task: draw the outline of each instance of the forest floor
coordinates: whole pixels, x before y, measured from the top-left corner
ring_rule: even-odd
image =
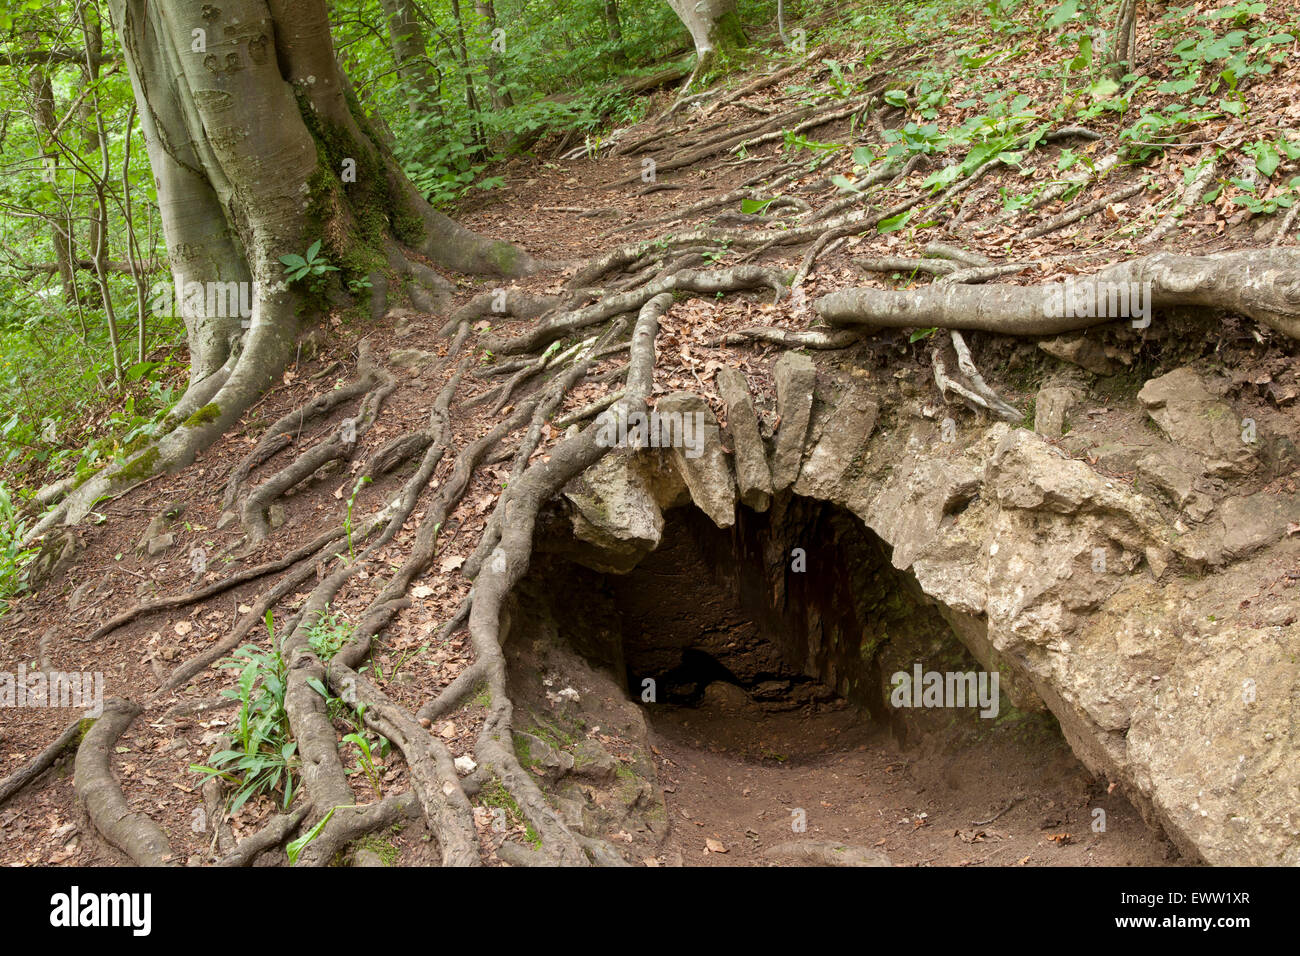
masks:
[[[242,424],[181,473],[160,475],[104,505],[76,530],[81,549],[74,566],[23,599],[1,623],[0,670],[103,671],[106,696],[147,698],[177,665],[222,641],[268,583],[252,580],[208,600],[140,616],[92,643],[85,636],[140,601],[183,592],[280,555],[340,522],[349,512],[359,463],[395,436],[425,427],[432,399],[452,377],[446,339],[435,337],[447,317],[402,311],[377,324],[333,314],[317,348],[306,350]],[[772,863],[761,851],[789,831],[789,818],[751,807],[818,807],[823,812],[810,835],[886,850],[896,864],[1159,864],[1171,856],[1118,795],[1111,801],[1062,745],[1002,745],[996,753],[953,752],[929,763],[872,735],[837,709],[754,719],[705,707],[661,715],[651,727],[673,828],[660,863]],[[582,263],[622,243],[661,236],[686,206],[770,179],[781,171],[796,173],[784,191],[817,207],[842,198],[827,174],[855,175],[845,150],[825,169],[810,168],[821,154],[793,149],[779,136],[745,150],[725,149],[643,182],[641,154],[514,159],[498,171],[506,185],[463,205],[458,218],[479,233],[508,238],[548,261]],[[321,473],[284,495],[272,517],[275,533],[248,552],[238,523],[219,529],[222,488],[267,424],[352,377],[361,340],[391,366],[397,349],[432,352],[399,359],[396,387],[347,467]],[[1193,150],[1174,150],[1156,168],[1121,167],[1079,193],[957,240],[967,250],[1031,266],[1008,281],[1035,282],[1088,271],[1137,250],[1142,231],[1184,186]],[[132,808],[149,814],[168,833],[176,861],[200,864],[215,858],[195,772],[234,717],[217,695],[235,685],[233,672],[210,668],[136,720],[116,745],[111,763]],[[369,671],[392,699],[416,711],[472,662],[465,632],[434,640],[470,590],[457,570],[474,549],[511,469],[508,449],[479,467],[443,529],[436,561],[413,582],[411,606],[399,612],[375,641]],[[771,362],[780,352],[765,343],[727,344],[723,336],[754,326],[806,329],[816,320],[810,309],[766,293],[680,300],[661,321],[653,394],[698,389],[724,412],[707,383],[723,365],[742,368],[759,402],[772,399]],[[63,761],[0,807],[0,862],[11,865],[118,865],[128,858],[101,840],[73,794],[71,761]],[[660,161],[687,155],[714,133],[790,109],[803,90],[827,79],[826,67],[813,63],[776,84],[719,106],[724,97],[627,131],[619,142],[651,139]],[[947,207],[935,227],[848,236],[821,256],[803,286],[808,300],[850,284],[905,288],[920,282],[914,275],[868,277],[854,263],[863,256],[914,255],[931,238],[954,242]],[[973,223],[1002,213],[1000,188],[1018,190],[1049,178],[1066,147],[1100,158],[1115,147],[1116,126],[1092,122],[1098,136],[1043,144],[1020,168],[998,168],[962,199],[960,216]],[[1259,223],[1225,202],[1197,207],[1159,248],[1200,254],[1256,245]],[[76,716],[63,709],[10,710],[0,725],[0,777],[31,759]],[[410,548],[423,505],[410,523],[345,584],[329,609],[355,620]],[[469,375],[451,405],[451,448],[463,448],[513,409],[467,404],[494,386],[492,377]],[[891,332],[859,348],[880,358],[863,364],[934,390],[925,346]],[[1023,238],[1027,227],[1108,194],[1150,175],[1151,188],[1102,205],[1098,214],[1038,238]],[[874,125],[855,126],[847,115],[808,131],[820,142],[851,143],[904,123],[904,110],[874,111]],[[395,753],[372,783],[362,771],[350,776],[358,804],[411,787],[407,766]],[[481,718],[471,706],[430,727],[455,755],[472,754]],[[570,390],[555,417],[581,408],[618,387],[598,378],[622,365],[617,354],[595,363],[585,380]],[[268,476],[338,428],[343,411],[312,426],[258,469]],[[350,510],[361,516],[395,496],[404,478],[399,469],[360,489]],[[1292,64],[1271,109],[1254,121],[1295,126],[1300,119]],[[268,796],[251,799],[230,821],[235,838],[253,833],[281,808]],[[1024,407],[1035,389],[1012,369],[985,369],[991,383],[1006,400]],[[415,824],[395,838],[402,863],[428,862],[431,851]],[[732,204],[683,216],[724,227],[761,220]],[[890,185],[886,205],[924,195],[922,163]],[[762,253],[758,262],[797,269],[806,248],[778,245]],[[558,293],[572,266],[516,283],[535,293]],[[1092,841],[1085,807],[1107,806],[1113,840]],[[280,601],[276,621],[300,607],[322,571]],[[495,284],[455,277],[460,304]],[[1198,132],[1205,141],[1248,136],[1240,123]],[[532,460],[541,460],[561,435],[548,424]],[[156,555],[138,547],[161,529],[172,538]],[[449,480],[454,455],[447,455],[427,493]],[[1001,80],[1031,92],[1038,81],[1010,72]],[[718,266],[737,263],[746,251],[720,247]],[[492,322],[493,332],[521,333],[530,322]],[[1262,365],[1240,368],[1248,393]],[[955,126],[961,111],[945,106],[939,122]],[[493,833],[480,833],[488,859],[495,862]],[[1295,373],[1282,371],[1269,383],[1290,388]],[[151,522],[176,508],[180,515],[149,532]],[[704,852],[704,836],[718,840],[726,852]],[[206,557],[206,569],[195,573],[195,549]],[[999,80],[993,65],[981,82]],[[247,639],[266,644],[260,628]]]

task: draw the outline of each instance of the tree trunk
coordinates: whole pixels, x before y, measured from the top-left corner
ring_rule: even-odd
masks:
[[[668,0],[669,4],[691,35],[697,55],[695,68],[683,89],[684,93],[690,91],[712,68],[720,52],[725,52],[745,46],[748,42],[737,11],[736,0]]]
[[[58,149],[54,139],[54,131],[56,124],[53,89],[48,76],[42,69],[34,66],[29,76],[29,86],[33,95],[33,116],[43,155],[44,174],[53,184],[58,164]],[[69,240],[71,225],[71,218],[57,218],[51,221],[51,241],[65,302],[76,302],[77,294]]]
[[[191,348],[190,384],[156,442],[125,463],[96,474],[32,530],[29,540],[59,521],[78,522],[97,498],[120,490],[164,468],[181,467],[241,418],[291,360],[302,320],[317,315],[329,298],[344,299],[343,282],[370,277],[375,296],[384,296],[390,279],[429,283],[441,295],[449,285],[401,252],[406,246],[455,271],[510,276],[534,272],[539,265],[515,245],[478,236],[429,207],[371,132],[335,58],[324,0],[226,0],[218,8],[202,0],[110,0],[111,15],[122,44],[156,184],[169,257]],[[280,256],[302,253],[319,238],[323,256],[340,269],[326,289],[287,282]],[[239,299],[251,302],[251,315],[240,315]]]
[[[1111,54],[1109,62],[1111,72],[1117,79],[1129,71],[1136,54],[1136,29],[1138,0],[1121,0],[1117,12],[1111,40]]]
[[[512,107],[513,101],[508,90],[503,88],[503,64],[498,52],[496,31],[497,25],[495,6],[492,0],[475,0],[476,11],[482,21],[484,30],[488,33],[488,52],[486,56],[486,62],[490,99],[497,110]]]
[[[605,0],[604,8],[608,39],[615,47],[612,58],[617,66],[625,66],[628,62],[626,53],[622,48],[623,37],[617,0]]]
[[[386,17],[390,42],[400,78],[411,93],[411,105],[425,107],[437,97],[434,92],[440,85],[440,79],[428,57],[426,33],[410,0],[381,0]]]
[[[451,0],[451,6],[456,27],[456,39],[455,48],[462,73],[465,90],[466,104],[471,117],[471,124],[474,131],[476,144],[481,147],[485,146],[487,141],[481,123],[481,112],[468,53],[468,47],[462,14],[459,0]]]

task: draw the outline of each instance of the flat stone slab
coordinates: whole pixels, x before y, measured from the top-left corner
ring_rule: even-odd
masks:
[[[839,402],[822,429],[821,437],[804,462],[793,490],[801,496],[835,500],[842,480],[856,461],[859,465],[877,421],[880,406],[855,385]]]
[[[777,393],[777,408],[780,418],[771,470],[772,485],[775,491],[785,490],[796,481],[803,456],[812,407],[815,382],[815,367],[811,357],[797,352],[787,352],[774,365],[774,376]]]
[[[735,368],[722,368],[717,371],[717,380],[721,394],[728,407],[727,418],[732,441],[737,481],[742,503],[758,512],[766,511],[770,505],[773,488],[765,448],[759,431],[758,420],[744,375]]]

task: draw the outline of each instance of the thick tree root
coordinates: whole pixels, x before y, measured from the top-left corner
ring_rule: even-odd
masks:
[[[326,867],[353,841],[406,820],[414,819],[419,814],[419,805],[412,792],[387,797],[376,803],[360,806],[351,805],[336,808],[318,835],[301,850],[295,865],[303,867]]]
[[[1150,290],[1146,299],[1153,308],[1186,304],[1230,310],[1247,316],[1290,338],[1300,338],[1300,248],[1233,251],[1200,257],[1160,253],[1107,268],[1090,277],[1074,279],[1075,288],[1090,285],[1105,298],[1108,290]],[[1010,335],[1051,335],[1095,326],[1116,319],[1116,315],[1072,315],[1073,309],[1057,307],[1070,290],[1058,283],[1028,287],[939,284],[903,293],[863,288],[841,290],[815,300],[814,308],[830,325],[905,328],[935,326],[948,329],[981,330]]]
[[[438,842],[444,866],[481,866],[471,805],[459,784],[451,755],[443,743],[424,729],[416,717],[395,704],[367,678],[333,659],[327,669],[329,686],[339,694],[352,697],[356,704],[365,706],[364,720],[367,725],[391,741],[402,753],[407,763],[412,785],[424,815]]]
[[[652,282],[638,290],[608,297],[588,307],[540,322],[530,331],[512,339],[500,340],[494,338],[484,345],[492,350],[505,354],[534,351],[572,333],[620,314],[638,309],[648,301],[664,292],[687,291],[708,294],[760,287],[773,288],[779,297],[785,287],[781,274],[776,270],[754,266],[737,266],[728,269],[704,271],[685,270]]]
[[[216,866],[227,867],[242,867],[251,865],[260,854],[285,842],[298,828],[306,818],[310,810],[310,806],[301,806],[290,813],[277,815],[265,826],[236,845],[234,849],[218,860]]]
[[[141,710],[139,706],[119,698],[112,698],[104,702],[103,714],[87,732],[78,749],[74,765],[74,791],[100,834],[111,844],[124,852],[139,866],[162,866],[172,864],[172,853],[166,833],[147,815],[129,809],[122,791],[110,768],[111,753],[116,742]]]
[[[328,463],[350,458],[358,442],[375,421],[382,403],[396,388],[396,378],[385,370],[368,370],[364,378],[374,381],[374,386],[363,399],[356,418],[348,420],[331,438],[314,446],[260,485],[247,496],[241,508],[241,517],[251,546],[263,540],[270,532],[267,510],[273,502]],[[363,349],[363,363],[369,365],[369,349]]]
[[[565,865],[587,865],[588,857],[582,841],[573,834],[549,805],[533,779],[520,766],[514,753],[511,732],[512,704],[507,693],[504,656],[501,648],[500,617],[505,597],[527,569],[536,519],[543,503],[610,450],[598,440],[604,429],[594,423],[582,432],[558,443],[547,460],[529,467],[517,482],[512,482],[497,509],[502,513],[500,559],[486,562],[475,583],[469,626],[477,665],[482,668],[492,702],[478,738],[476,752],[483,766],[501,781],[540,834],[544,852],[537,861]],[[626,397],[608,413],[620,416],[643,410],[653,377],[654,339],[659,317],[671,305],[672,297],[662,292],[642,305],[633,336]]]

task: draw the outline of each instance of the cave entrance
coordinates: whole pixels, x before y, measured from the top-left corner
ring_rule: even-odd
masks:
[[[988,675],[955,634],[955,615],[926,596],[910,573],[893,568],[889,547],[852,513],[825,502],[783,495],[763,514],[738,506],[734,527],[721,529],[693,505],[667,511],[660,545],[620,572],[594,570],[603,560],[572,535],[563,506],[552,507],[539,525],[532,568],[520,588],[521,604],[544,616],[567,647],[618,684],[644,715],[671,828],[670,847],[686,862],[764,865],[777,862],[835,862],[837,840],[851,846],[853,859],[869,861],[885,851],[895,864],[990,862],[1160,864],[1171,851],[1128,804],[1091,776],[1070,751],[1050,713],[1014,708],[1005,687],[991,713],[973,698],[962,705],[896,707],[894,674]],[[1104,811],[1106,831],[1091,829],[1097,809]]]

